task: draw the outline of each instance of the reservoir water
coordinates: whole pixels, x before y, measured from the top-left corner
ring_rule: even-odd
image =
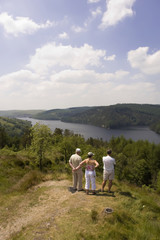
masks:
[[[152,131],[147,127],[132,127],[120,129],[107,129],[99,127],[84,124],[70,123],[63,122],[55,120],[39,120],[31,118],[21,118],[19,119],[31,121],[30,122],[34,125],[38,122],[38,123],[46,125],[53,131],[57,128],[63,129],[63,130],[67,129],[74,132],[75,134],[79,134],[83,136],[86,139],[91,138],[89,137],[95,138],[102,139],[105,141],[109,141],[112,137],[112,136],[116,137],[124,135],[123,136],[127,139],[133,139],[134,141],[141,140],[147,140],[152,143],[159,144],[160,142],[160,135]]]

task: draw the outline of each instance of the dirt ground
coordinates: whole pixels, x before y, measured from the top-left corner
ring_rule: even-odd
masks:
[[[90,194],[91,195],[86,195],[84,191],[80,192],[73,192],[71,187],[72,183],[69,180],[53,181],[50,180],[42,183],[28,190],[24,195],[16,196],[10,202],[5,204],[5,209],[0,206],[0,212],[2,209],[2,214],[0,218],[0,240],[24,239],[28,240],[53,240],[52,233],[54,232],[56,236],[55,240],[64,239],[64,234],[60,228],[61,223],[66,219],[66,216],[70,218],[70,221],[74,221],[74,211],[77,211],[77,209],[83,209],[84,212],[88,212],[96,206],[98,207],[100,202],[102,206],[106,206],[106,200],[107,198],[107,202],[113,205],[114,201],[112,200],[115,198],[110,198],[111,196],[107,195],[109,197],[106,198],[106,193],[100,193],[95,196]],[[17,234],[21,235],[17,239]],[[65,222],[64,225],[65,228]]]
[[[66,180],[61,180],[63,181],[50,181],[44,182],[37,186],[31,189],[27,194],[23,201],[19,204],[17,202],[18,208],[16,206],[16,212],[10,215],[6,222],[1,226],[0,227],[0,240],[3,240],[10,239],[12,235],[13,235],[18,232],[19,232],[26,227],[33,224],[33,222],[35,226],[36,223],[48,221],[46,220],[50,219],[54,219],[56,215],[57,216],[67,211],[67,208],[62,208],[61,204],[65,201],[70,199],[71,197],[72,199],[72,194],[69,190],[70,182]],[[31,206],[31,201],[30,197],[39,189],[43,187],[47,190],[44,191],[42,195],[40,195],[38,201]],[[50,223],[46,222],[46,228],[49,227]],[[6,208],[6,212],[10,210]]]

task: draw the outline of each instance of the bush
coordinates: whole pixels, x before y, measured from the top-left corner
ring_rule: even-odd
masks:
[[[160,193],[160,171],[158,172],[157,181],[157,187],[156,185],[157,188],[157,192]]]
[[[34,170],[31,171],[25,174],[13,188],[13,190],[21,191],[25,191],[31,187],[38,184],[39,183],[43,180],[43,175],[40,171]]]
[[[97,222],[98,218],[98,212],[96,210],[92,210],[91,213],[91,218],[93,222]]]

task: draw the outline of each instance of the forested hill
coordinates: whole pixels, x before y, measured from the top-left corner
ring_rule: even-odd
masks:
[[[5,117],[0,117],[0,137],[2,141],[2,135],[4,135],[4,132],[10,136],[20,136],[25,133],[24,132],[26,129],[31,128],[31,123],[29,121],[25,121],[17,119],[13,119]]]
[[[119,128],[129,126],[148,126],[158,133],[160,133],[160,105],[140,104],[118,104],[116,105],[107,106],[89,107],[70,108],[66,109],[55,109],[43,112],[36,115],[35,114],[35,118],[49,120],[60,120],[66,122],[80,123],[93,125],[102,127],[107,128]]]
[[[0,110],[0,116],[3,117],[17,118],[20,117],[32,117],[34,115],[44,111],[45,110]]]

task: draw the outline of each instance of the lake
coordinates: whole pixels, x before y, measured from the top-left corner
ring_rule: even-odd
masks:
[[[109,141],[112,137],[112,136],[116,137],[124,135],[123,136],[127,139],[133,139],[134,141],[141,140],[147,140],[152,143],[153,141],[156,145],[160,143],[160,135],[152,131],[147,127],[132,127],[120,129],[107,129],[99,127],[84,124],[70,123],[63,122],[55,120],[39,120],[31,118],[18,118],[21,119],[30,121],[34,126],[38,121],[38,123],[46,125],[53,131],[57,128],[63,129],[63,130],[67,129],[74,132],[75,134],[79,134],[83,136],[86,139],[91,138],[89,137],[96,138],[101,138],[105,141]]]

